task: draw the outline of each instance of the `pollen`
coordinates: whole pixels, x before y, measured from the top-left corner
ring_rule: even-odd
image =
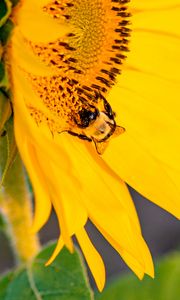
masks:
[[[50,16],[53,19],[69,28],[67,33],[56,40],[49,41],[49,43],[36,43],[26,39],[26,43],[35,56],[39,58],[46,66],[52,69],[55,75],[47,77],[27,73],[28,79],[43,105],[49,110],[52,118],[61,119],[65,120],[67,129],[71,129],[75,125],[73,122],[75,115],[78,119],[78,112],[89,107],[99,105],[100,98],[105,97],[110,89],[116,81],[116,77],[121,71],[121,65],[126,57],[125,52],[128,51],[128,38],[130,34],[130,29],[128,28],[130,15],[127,6],[128,0],[61,0],[55,0],[48,3],[42,7],[43,13]],[[31,112],[34,118],[36,114]]]

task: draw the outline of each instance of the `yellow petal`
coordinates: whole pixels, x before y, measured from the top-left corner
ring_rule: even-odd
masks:
[[[87,154],[83,153],[83,149],[80,142],[74,142],[72,137],[71,148],[69,146],[67,140],[66,147],[73,153],[72,160],[79,178],[83,184],[84,189],[83,193],[87,193],[84,199],[90,218],[93,222],[101,231],[110,242],[117,249],[116,245],[120,245],[118,249],[121,248],[120,255],[122,255],[129,265],[138,275],[141,279],[145,271],[153,277],[153,270],[151,257],[147,249],[142,242],[141,233],[136,213],[126,186],[105,164],[97,154],[93,153],[97,160],[98,164],[94,165],[93,158]],[[94,182],[99,182],[94,190]],[[80,172],[77,166],[81,166]],[[104,168],[103,172],[99,165]],[[112,238],[108,239],[111,234]],[[75,152],[76,146],[78,150]],[[142,257],[144,258],[142,262]]]
[[[39,166],[39,164],[29,152],[28,142],[24,132],[22,129],[24,129],[17,115],[17,119],[15,116],[15,130],[16,140],[19,150],[24,162],[29,174],[32,183],[35,196],[35,214],[31,231],[37,231],[45,224],[48,219],[50,215],[52,205],[49,196],[48,191],[45,185],[45,179]]]
[[[25,95],[28,94],[28,90],[30,90],[30,93],[29,98],[32,93],[33,93],[32,88],[27,86],[27,82],[25,80],[24,76],[31,73],[37,76],[49,76],[54,74],[54,70],[50,68],[43,62],[39,59],[39,57],[34,54],[28,43],[24,38],[21,33],[19,28],[15,26],[14,31],[14,33],[12,37],[12,39],[11,58],[14,64],[13,68],[15,73],[18,77],[19,84],[21,85],[21,89],[23,90]],[[35,98],[35,93],[34,96]]]
[[[126,263],[141,280],[146,272],[146,274],[151,275],[149,276],[154,277],[154,270],[152,258],[149,250],[145,242],[141,236],[136,234],[131,226],[129,226],[129,222],[125,217],[121,225],[125,226],[126,229],[127,241],[129,240],[133,246],[135,251],[130,251],[130,247],[127,247],[127,244],[121,243],[121,239],[118,240],[116,237],[116,232],[118,227],[117,226],[115,231],[113,231],[113,227],[108,228],[108,223],[107,225],[103,227],[98,220],[94,220],[95,225],[96,225],[99,230],[109,242],[116,250],[119,253]],[[122,231],[122,229],[124,227],[120,227]],[[113,220],[112,218],[110,222]],[[125,222],[124,224],[123,222],[124,220]]]
[[[180,51],[179,26],[176,22],[179,22],[180,7],[174,7],[174,9],[169,9],[155,12],[138,14],[133,17],[133,28],[130,45],[130,51],[126,63],[125,69],[118,80],[118,86],[121,87],[121,93],[119,90],[119,98],[123,98],[123,90],[132,92],[129,99],[132,103],[133,96],[138,96],[143,98],[156,106],[161,108],[179,119],[179,97],[180,93],[179,86],[180,80],[179,67],[180,63],[179,52]],[[147,6],[151,4],[155,2],[147,1]],[[143,6],[145,1],[140,1]],[[172,6],[175,1],[172,1]]]
[[[111,103],[114,108],[117,112],[118,121],[120,121],[123,116],[123,113],[121,113],[121,103],[118,102],[122,100],[122,102],[127,101],[128,110],[131,104],[136,105],[135,101],[132,99],[139,99],[138,102],[142,101],[142,106],[146,101],[146,105],[154,106],[154,110],[162,110],[163,113],[169,113],[170,117],[174,117],[174,119],[179,120],[180,118],[178,108],[179,102],[178,94],[179,96],[179,86],[178,82],[172,82],[168,80],[159,77],[154,74],[149,73],[142,69],[132,69],[125,70],[121,77],[118,78],[118,82],[116,86],[108,95],[108,99]],[[148,111],[145,106],[142,110]],[[150,89],[150,82],[152,87],[154,87]],[[143,119],[145,119],[145,115]]]
[[[180,6],[179,5],[179,0],[171,0],[173,1],[167,0],[150,0],[152,1],[147,0],[141,1],[143,0],[132,0],[131,2],[130,0],[129,6],[133,8],[138,10],[141,9],[143,13],[144,12],[147,10],[152,10],[153,8],[153,14],[155,10],[168,10],[172,7]]]
[[[58,22],[54,19],[48,14],[43,11],[43,7],[49,3],[49,1],[24,0],[19,8],[19,13],[16,13],[15,21],[18,25],[20,29],[23,36],[31,41],[40,43],[40,42],[44,43],[55,40],[70,32],[70,28],[68,28],[62,23]]]
[[[88,236],[85,230],[86,229],[82,229],[78,231],[77,230],[76,235],[77,239],[83,252],[88,264],[96,283],[99,290],[100,291],[102,291],[104,287],[105,281],[105,269],[103,261],[101,257],[93,245]]]
[[[177,137],[180,133],[180,123],[173,115],[158,104],[154,103],[153,101],[149,100],[149,95],[144,95],[140,90],[138,94],[131,91],[121,88],[117,87],[112,91],[110,100],[114,103],[114,107],[116,107],[116,111],[120,112],[119,120],[120,124],[124,127],[126,131],[125,135],[132,136],[135,141],[149,152],[153,156],[163,163],[173,167],[180,170],[180,141]],[[116,98],[119,93],[122,96],[118,99]],[[120,135],[119,139],[120,141],[121,137]],[[176,107],[177,112],[178,107]]]
[[[104,158],[110,166],[116,170],[118,174],[121,174],[121,177],[130,185],[140,193],[150,200],[173,214],[178,217],[180,216],[180,212],[179,193],[176,186],[165,171],[161,163],[155,158],[140,144],[127,134],[124,134],[118,141],[114,139],[111,144],[111,145],[104,154]],[[114,155],[118,152],[118,156]]]
[[[175,185],[177,189],[177,191],[178,189],[180,194],[180,172],[174,169],[167,166],[164,166],[164,169],[165,171],[171,179]],[[177,208],[178,210],[180,209],[178,208]]]
[[[60,225],[62,229],[66,228],[66,235],[72,235],[80,228],[84,226],[87,220],[87,211],[83,203],[80,192],[82,185],[77,175],[74,171],[69,156],[68,160],[63,161],[63,154],[61,158],[61,155],[63,147],[63,142],[66,142],[66,137],[64,141],[63,136],[60,138],[61,144],[58,144],[55,137],[52,140],[52,136],[48,141],[49,147],[43,143],[38,149],[37,154],[36,152],[37,158],[45,175],[46,180],[49,184],[50,192],[51,196],[51,200],[56,211]],[[53,143],[53,158],[57,157],[56,160],[51,159],[52,157],[43,153],[45,151],[45,147],[51,149],[51,143]],[[50,157],[51,158],[47,161],[46,157]],[[63,235],[64,243],[65,239]],[[46,161],[46,164],[43,162]],[[60,223],[63,222],[63,224]]]
[[[110,92],[108,98],[118,116],[117,117],[117,123],[126,129],[126,133],[119,137],[118,140],[113,140],[104,155],[105,161],[129,184],[146,197],[170,212],[179,218],[180,213],[179,194],[177,182],[177,176],[179,176],[180,164],[180,142],[178,137],[180,133],[179,112],[179,100],[180,92],[179,88],[180,76],[178,71],[180,44],[177,34],[178,27],[176,23],[178,20],[177,16],[179,9],[176,5],[176,1],[172,1],[172,8],[168,9],[168,3],[160,1],[155,2],[147,1],[148,2],[137,1],[137,13],[133,18],[133,29],[130,47],[131,50],[128,56],[125,69],[117,81],[117,85]],[[150,11],[143,14],[143,8]],[[167,168],[171,169],[171,175],[168,173]],[[167,22],[167,14],[170,21]],[[138,8],[142,11],[138,13]]]
[[[64,246],[63,238],[61,236],[58,240],[57,244],[53,253],[50,258],[46,263],[45,265],[47,266],[51,264],[55,259],[60,252]]]
[[[58,168],[52,162],[48,162],[44,166],[44,162],[47,157],[42,154],[37,153],[37,157],[40,163],[42,169],[45,174],[46,172],[46,179],[49,184],[50,191],[52,203],[57,215],[61,230],[61,233],[65,244],[71,252],[72,250],[73,252],[72,243],[68,242],[70,241],[69,237],[74,234],[75,231],[84,226],[87,220],[87,213],[85,208],[82,203],[79,199],[78,191],[72,180],[72,178],[67,176],[69,175],[63,172]],[[47,167],[48,169],[48,175],[47,172]]]
[[[111,170],[109,168],[102,159],[93,149],[93,145],[87,145],[88,151],[82,142],[66,135],[62,138],[61,136],[61,144],[64,139],[64,146],[67,152],[71,158],[71,162],[79,180],[81,183],[82,189],[79,190],[79,193],[83,193],[81,197],[85,204],[88,211],[90,207],[96,211],[96,203],[99,208],[101,206],[108,211],[110,207],[113,212],[118,214],[122,209],[125,210],[131,219],[137,231],[140,231],[139,221],[130,195],[128,190],[124,182]],[[95,189],[93,188],[95,183],[97,183]]]
[[[49,184],[49,188],[51,197],[51,200],[53,204],[53,206],[57,215],[58,222],[61,229],[61,233],[65,244],[71,253],[72,251],[73,253],[73,244],[71,239],[71,235],[69,229],[69,222],[68,224],[69,219],[67,217],[66,211],[64,206],[64,202],[61,197],[60,191],[59,187],[57,190],[57,185],[53,185],[54,178],[56,178],[52,172],[52,170],[50,167],[50,165],[46,164],[46,166],[44,166],[44,162],[46,158],[41,153],[41,157],[36,153],[38,159],[40,163],[42,169],[45,175],[46,180]],[[48,166],[48,171],[49,173],[47,175],[47,168]]]
[[[178,83],[180,79],[177,66],[180,62],[179,56],[178,55],[180,47],[180,42],[179,37],[169,35],[164,33],[156,32],[149,32],[145,29],[139,30],[138,29],[133,31],[133,32],[130,44],[130,52],[127,59],[126,64],[126,68],[139,71],[156,77],[163,79],[168,82],[169,81],[173,83]],[[149,81],[149,89],[153,87],[151,81]],[[124,82],[122,78],[122,84],[128,84],[127,80]],[[162,94],[165,94],[163,90],[167,88],[164,85],[164,89],[162,89]],[[139,43],[141,43],[141,47],[139,47]],[[150,54],[149,49],[151,49]],[[142,86],[143,90],[145,88]],[[136,78],[133,79],[136,80]]]

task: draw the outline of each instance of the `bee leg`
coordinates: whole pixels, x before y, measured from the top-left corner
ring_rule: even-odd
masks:
[[[110,119],[114,119],[115,115],[115,114],[112,110],[112,109],[110,105],[106,99],[103,95],[101,95],[101,99],[103,100],[104,107],[107,114]]]
[[[109,141],[105,140],[107,141],[103,141],[99,142],[94,139],[93,140],[97,153],[100,155],[102,155],[107,147],[109,143]]]
[[[104,103],[104,107],[110,119],[114,119],[115,114],[114,113],[112,110],[111,106],[110,105],[106,99],[104,97],[103,101]]]
[[[82,134],[78,134],[74,132],[67,130],[69,131],[67,131],[70,135],[75,136],[83,140],[85,140],[90,142],[93,140],[91,138],[87,137],[87,136]]]

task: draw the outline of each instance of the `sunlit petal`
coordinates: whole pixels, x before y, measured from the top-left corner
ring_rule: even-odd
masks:
[[[101,292],[103,288],[105,283],[105,269],[103,261],[101,257],[93,245],[88,236],[85,230],[86,229],[82,229],[76,232],[76,236],[89,266],[94,277],[98,288]]]

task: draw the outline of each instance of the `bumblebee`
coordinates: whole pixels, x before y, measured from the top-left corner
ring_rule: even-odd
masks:
[[[115,121],[115,114],[112,110],[111,106],[105,98],[103,98],[103,108],[98,108],[92,105],[87,109],[81,109],[78,113],[78,118],[73,118],[76,125],[76,131],[67,130],[68,133],[79,138],[90,142],[94,142],[96,149],[98,154],[103,154],[108,144],[111,137],[119,136],[121,134],[125,132],[125,128],[117,125]]]

